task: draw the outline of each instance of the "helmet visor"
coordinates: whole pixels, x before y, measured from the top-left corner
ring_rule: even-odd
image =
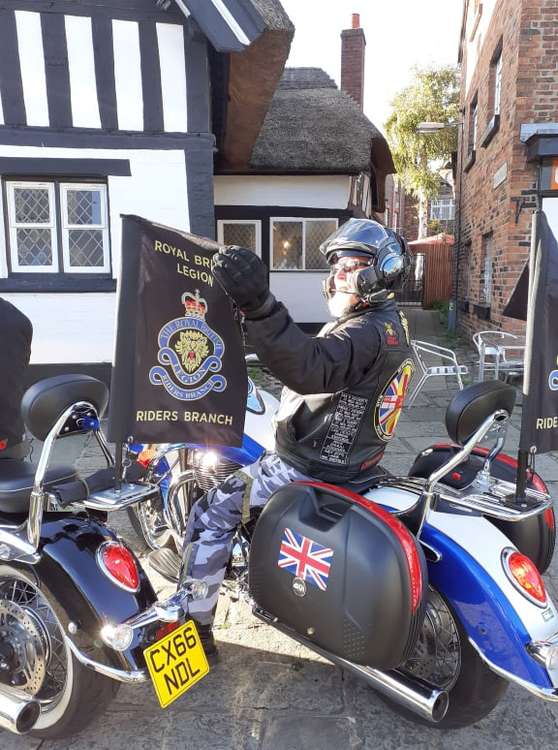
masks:
[[[352,218],[340,227],[320,246],[320,250],[329,261],[332,254],[336,251],[354,249],[356,254],[362,253],[368,255],[374,256],[383,243],[392,237],[384,227],[378,223],[370,220]]]

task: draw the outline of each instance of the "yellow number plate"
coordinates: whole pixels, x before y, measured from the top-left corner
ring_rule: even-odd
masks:
[[[151,646],[144,650],[144,656],[161,707],[165,708],[188,690],[209,672],[209,666],[194,622],[190,620],[184,625],[178,628]]]

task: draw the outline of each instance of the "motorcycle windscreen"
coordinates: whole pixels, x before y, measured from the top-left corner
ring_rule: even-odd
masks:
[[[206,446],[240,446],[242,441],[248,384],[240,326],[234,315],[232,304],[211,273],[211,258],[220,247],[212,241],[156,224],[134,216],[124,216],[123,220],[122,265],[119,283],[116,347],[111,386],[109,421],[109,439],[115,442],[126,441],[131,436],[135,441],[145,443],[194,443]]]
[[[399,521],[369,501],[326,485],[305,485],[294,483],[282,488],[273,495],[259,518],[252,541],[249,565],[250,592],[258,606],[322,648],[347,660],[380,669],[391,669],[403,663],[413,649],[422,624],[427,583],[424,557],[415,540]]]

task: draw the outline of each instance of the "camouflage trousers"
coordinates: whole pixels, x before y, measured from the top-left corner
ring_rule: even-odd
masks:
[[[194,505],[190,513],[185,535],[181,577],[186,576],[204,581],[209,585],[207,598],[190,602],[189,614],[200,624],[207,625],[212,623],[220,589],[231,553],[234,533],[241,521],[248,521],[251,509],[262,508],[274,492],[282,486],[292,481],[310,478],[282,461],[276,454],[270,454],[257,464],[229,477],[220,487],[211,490]]]

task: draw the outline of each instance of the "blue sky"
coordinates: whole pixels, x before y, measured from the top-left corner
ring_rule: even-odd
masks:
[[[288,66],[308,66],[324,68],[339,84],[340,70],[340,34],[342,29],[350,28],[352,13],[360,13],[362,26],[366,33],[365,113],[381,130],[390,112],[390,103],[395,93],[409,81],[413,66],[456,64],[463,0],[280,0],[297,28]]]

